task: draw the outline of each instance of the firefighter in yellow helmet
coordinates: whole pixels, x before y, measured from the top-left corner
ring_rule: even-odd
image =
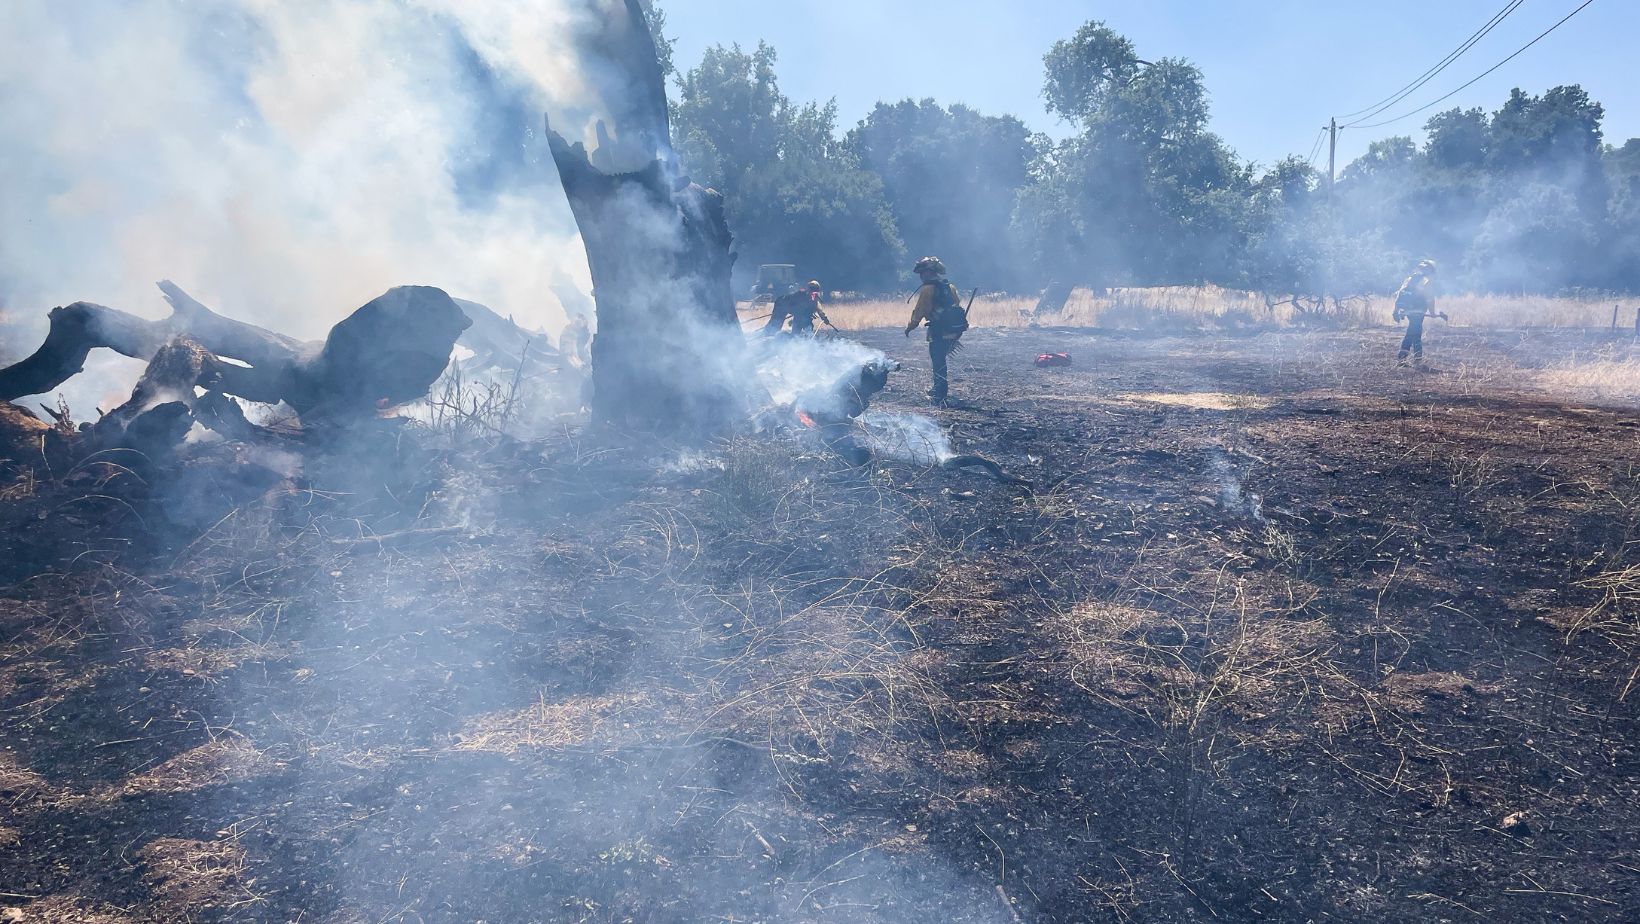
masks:
[[[1445,314],[1435,309],[1434,296],[1436,265],[1432,259],[1424,259],[1417,264],[1412,275],[1405,280],[1397,292],[1394,301],[1393,319],[1397,322],[1407,321],[1407,330],[1397,354],[1398,365],[1406,367],[1410,355],[1413,364],[1421,365],[1423,361],[1423,328],[1426,317],[1446,318]]]
[[[907,337],[926,321],[928,328],[927,334],[932,371],[932,387],[927,394],[933,405],[945,405],[949,390],[948,357],[959,348],[959,340],[968,327],[967,313],[962,304],[959,291],[946,277],[946,266],[936,257],[929,256],[917,261],[913,269],[920,279],[921,285],[915,297],[915,307],[905,330]]]

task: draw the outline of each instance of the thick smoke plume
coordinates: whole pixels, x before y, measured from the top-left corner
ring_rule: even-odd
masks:
[[[514,3],[437,0],[322,0],[293,4],[246,0],[206,3],[8,2],[0,31],[0,107],[9,119],[0,139],[0,169],[9,180],[0,204],[0,304],[24,322],[54,305],[85,299],[157,316],[156,279],[174,278],[207,303],[238,317],[307,339],[392,285],[424,283],[485,303],[527,325],[557,329],[564,315],[554,289],[587,289],[585,261],[540,133],[540,111],[579,111],[588,89],[569,44],[586,5],[550,0]]]
[[[862,365],[887,360],[884,353],[851,340],[824,338],[781,337],[765,343],[757,368],[758,376],[775,404],[789,404],[806,390],[831,383],[846,375],[857,372]],[[816,408],[825,411],[841,412],[841,408]]]

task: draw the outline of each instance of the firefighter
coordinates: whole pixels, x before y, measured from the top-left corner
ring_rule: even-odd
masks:
[[[966,312],[963,308],[958,290],[946,277],[946,266],[936,257],[928,256],[918,261],[913,268],[921,283],[915,298],[915,306],[905,331],[907,337],[926,321],[928,325],[927,334],[932,371],[932,387],[926,395],[935,406],[943,406],[948,399],[949,383],[947,362],[951,353],[958,349],[961,335],[968,327]]]
[[[761,330],[763,336],[770,336],[781,333],[790,314],[791,304],[794,297],[800,294],[796,289],[775,297],[771,305],[771,313],[767,322]]]
[[[811,280],[799,296],[792,298],[787,309],[791,320],[791,332],[798,335],[813,336],[816,315],[826,325],[835,327],[825,313],[821,305],[822,286],[818,280]]]
[[[1435,310],[1433,297],[1436,268],[1434,260],[1424,259],[1418,263],[1412,275],[1407,278],[1396,293],[1393,314],[1395,322],[1407,321],[1407,330],[1397,354],[1397,365],[1404,367],[1408,365],[1409,355],[1413,364],[1421,365],[1423,361],[1423,327],[1426,316],[1445,318],[1445,314]]]
[[[814,332],[814,320],[817,315],[823,323],[834,327],[820,306],[821,284],[817,281],[810,281],[804,288],[797,288],[777,298],[773,303],[768,323],[762,329],[765,336],[781,333],[788,319],[791,321],[791,333],[812,336]]]

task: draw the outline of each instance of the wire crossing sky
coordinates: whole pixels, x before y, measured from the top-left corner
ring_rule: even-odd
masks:
[[[1449,99],[1493,73],[1545,38],[1591,4],[1594,0],[1586,0],[1564,18],[1487,70],[1454,90],[1418,108],[1382,121],[1360,126],[1364,129],[1387,126],[1432,109],[1437,105]]]
[[[1386,99],[1365,109],[1343,114],[1346,118],[1359,116],[1354,121],[1347,123],[1346,127],[1364,122],[1396,104],[1419,89],[1437,76],[1500,24],[1522,4],[1525,0],[1512,0],[1456,49],[1409,84]]]
[[[796,100],[837,98],[842,126],[851,127],[879,100],[932,97],[943,103],[963,102],[988,113],[1017,115],[1034,128],[1062,138],[1071,128],[1046,113],[1040,96],[1043,53],[1089,19],[1101,19],[1133,40],[1141,58],[1186,57],[1204,71],[1213,106],[1213,128],[1242,155],[1266,165],[1313,149],[1318,126],[1354,110],[1360,116],[1419,82],[1425,67],[1436,73],[1381,114],[1389,118],[1453,91],[1451,98],[1404,121],[1369,130],[1366,123],[1339,134],[1339,166],[1362,154],[1370,142],[1397,133],[1422,137],[1422,123],[1439,108],[1499,107],[1516,85],[1536,95],[1558,84],[1579,83],[1606,107],[1606,140],[1614,145],[1640,134],[1640,80],[1635,80],[1632,43],[1640,28],[1640,3],[1621,0],[1594,3],[1496,71],[1452,91],[1557,24],[1577,7],[1580,0],[1526,0],[1505,5],[1498,0],[1390,0],[1329,4],[1298,0],[1034,0],[1029,4],[984,0],[818,0],[661,0],[678,45],[677,63],[687,69],[713,43],[753,45],[765,38],[778,49],[782,90]]]

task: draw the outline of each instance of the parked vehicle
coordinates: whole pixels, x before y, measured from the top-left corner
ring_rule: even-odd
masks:
[[[756,282],[752,290],[752,302],[757,303],[771,302],[776,298],[796,290],[797,286],[796,266],[791,264],[769,264],[759,266]]]

